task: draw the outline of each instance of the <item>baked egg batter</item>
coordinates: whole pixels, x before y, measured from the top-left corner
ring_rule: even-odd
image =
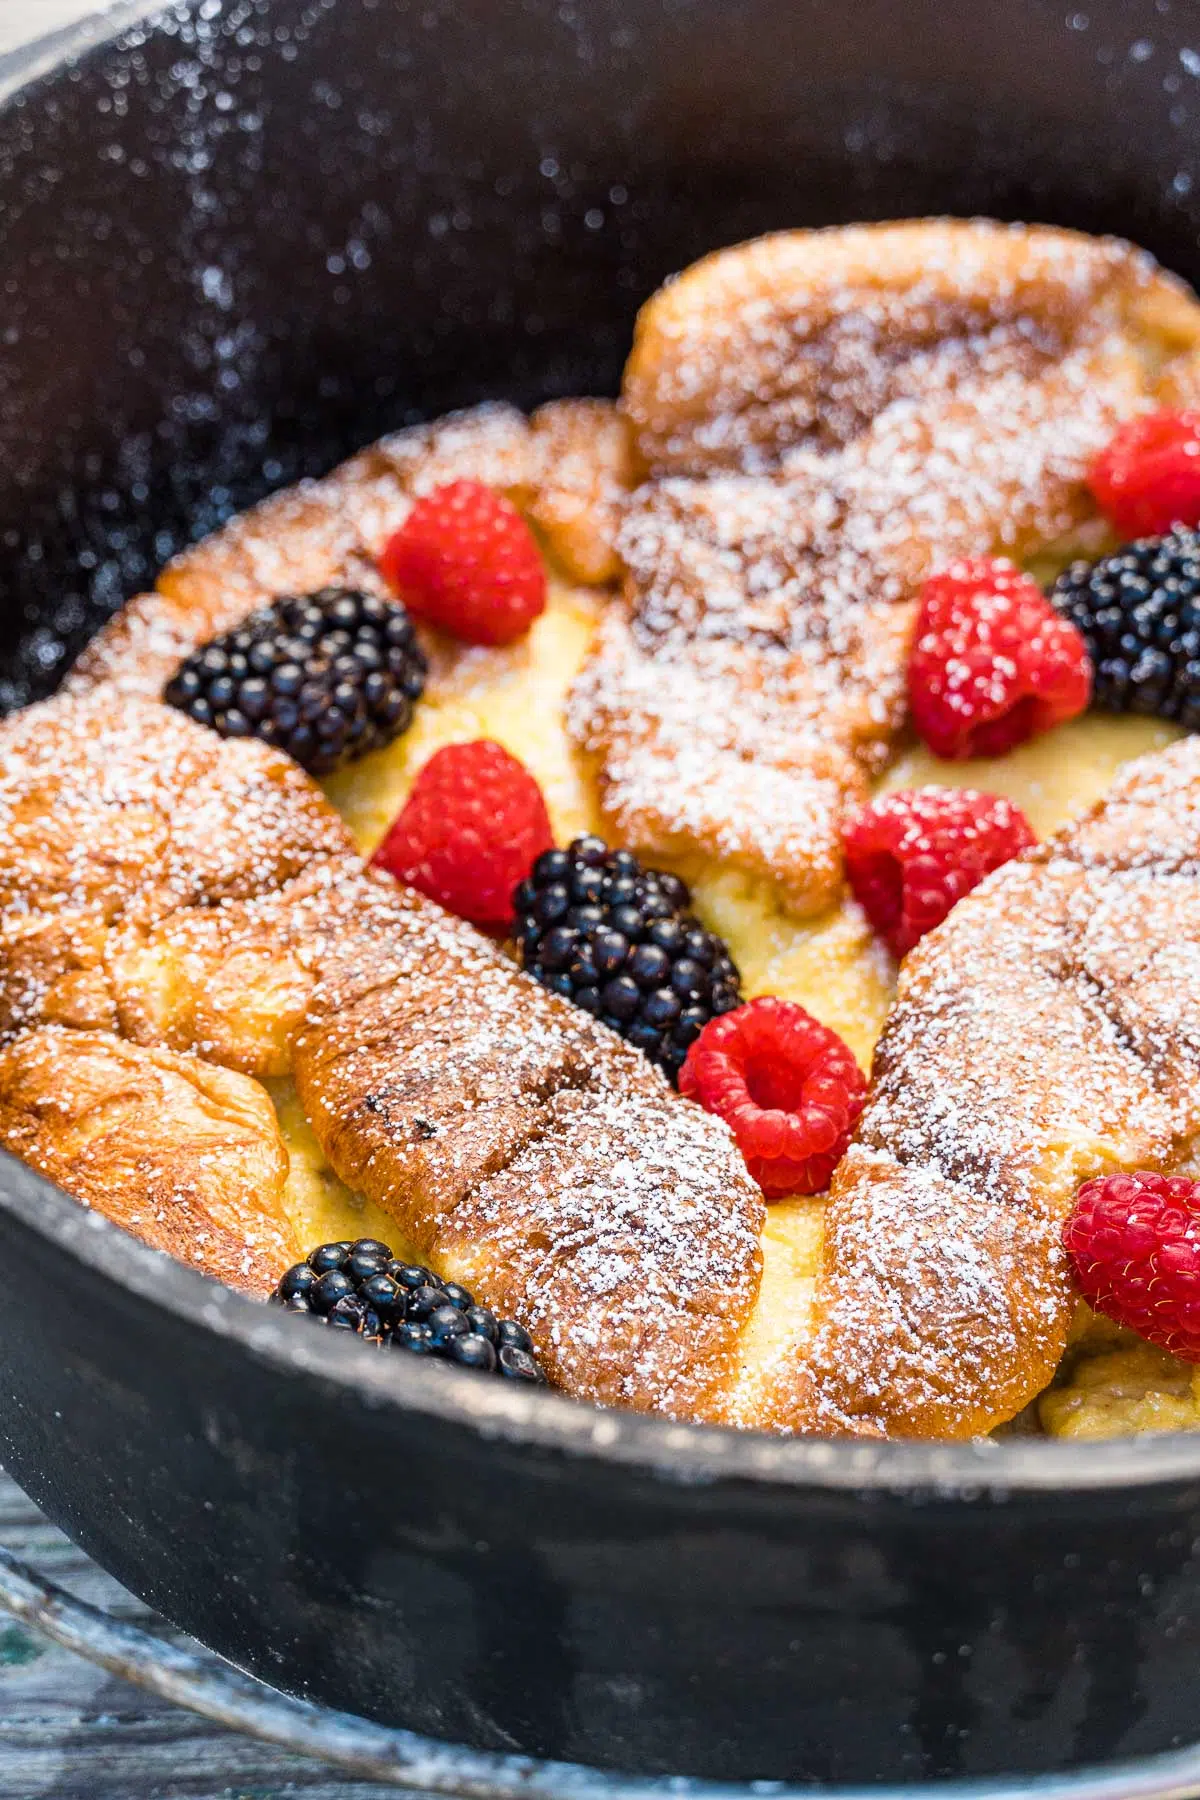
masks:
[[[435,660],[429,687],[407,735],[325,781],[327,792],[368,855],[377,847],[427,758],[447,744],[487,737],[499,741],[530,769],[543,789],[558,843],[603,827],[588,771],[561,723],[566,695],[584,659],[606,596],[552,577],[546,611],[523,640],[504,649],[456,648]],[[692,886],[695,911],[726,940],[742,975],[745,998],[771,993],[799,1003],[841,1035],[866,1071],[894,992],[896,966],[850,898],[816,919],[798,920],[784,911],[769,883],[712,863],[678,868]],[[879,791],[926,785],[976,787],[1007,796],[1022,807],[1040,839],[1102,795],[1122,763],[1173,742],[1178,728],[1155,720],[1092,714],[1073,721],[999,759],[947,764],[915,743],[906,748],[878,784]],[[1200,1427],[1200,1373],[1081,1307],[1075,1337],[1054,1383],[1013,1428],[1079,1438]],[[774,1202],[767,1208],[761,1297],[741,1337],[741,1372],[730,1407],[731,1423],[752,1412],[756,1394],[805,1328],[822,1249],[824,1199],[816,1196]],[[291,1161],[289,1210],[302,1242],[368,1235],[396,1243],[395,1221],[345,1187],[329,1169],[288,1081],[271,1085]]]

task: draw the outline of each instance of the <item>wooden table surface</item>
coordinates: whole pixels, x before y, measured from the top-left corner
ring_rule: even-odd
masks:
[[[0,1800],[283,1800],[283,1796],[303,1796],[303,1800],[395,1800],[401,1789],[339,1778],[323,1765],[244,1739],[146,1694],[75,1657],[0,1613]],[[174,1641],[186,1642],[94,1565],[39,1513],[18,1488],[0,1472],[0,1543],[75,1596]]]

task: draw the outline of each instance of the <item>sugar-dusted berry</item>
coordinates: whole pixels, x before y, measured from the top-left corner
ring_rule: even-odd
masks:
[[[1087,479],[1098,504],[1122,539],[1133,539],[1165,533],[1174,525],[1200,526],[1200,411],[1164,409],[1130,420],[1119,429],[1092,466]]]
[[[1200,1182],[1189,1178],[1142,1172],[1099,1177],[1082,1185],[1062,1233],[1063,1241],[1085,1301],[1094,1309],[1182,1359],[1200,1362]]]
[[[541,854],[553,846],[553,833],[541,789],[529,771],[497,742],[480,740],[443,748],[431,757],[419,774],[406,803],[375,854],[373,862],[453,912],[488,930],[501,930],[511,922],[513,890]]]
[[[846,1148],[866,1098],[866,1082],[852,1053],[840,1038],[796,1003],[764,996],[708,1023],[690,1050],[679,1077],[680,1090],[729,1124],[752,1176],[768,1199],[823,1191]]]
[[[414,616],[466,642],[501,646],[522,637],[546,606],[546,576],[539,548],[526,522],[509,501],[481,482],[463,479],[437,487],[417,502],[402,527],[389,541],[380,558],[380,571]]]
[[[951,760],[996,756],[1086,710],[1091,693],[1092,668],[1083,637],[1053,607],[1033,580],[1005,561],[979,558],[956,562],[925,582],[908,673],[910,710],[918,735],[938,755]]]
[[[847,877],[856,899],[896,957],[903,957],[922,936],[942,922],[955,904],[987,875],[1037,841],[1023,811],[1008,799],[970,789],[928,787],[885,794],[859,812],[846,826],[843,840]]]

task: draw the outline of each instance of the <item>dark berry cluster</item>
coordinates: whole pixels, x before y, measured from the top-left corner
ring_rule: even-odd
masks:
[[[459,1284],[443,1281],[425,1267],[396,1259],[389,1247],[376,1239],[321,1244],[283,1275],[270,1300],[292,1312],[309,1315],[332,1328],[353,1332],[370,1342],[521,1381],[545,1384],[528,1333],[517,1322],[497,1318],[489,1309],[476,1305],[470,1292]]]
[[[684,883],[672,874],[645,868],[633,852],[609,849],[602,840],[587,835],[573,841],[568,849],[543,852],[514,894],[515,934],[525,967],[543,986],[573,1001],[636,1046],[675,1080],[692,1043],[710,1019],[740,1005],[739,974],[722,940],[701,926],[688,909],[690,896]]]
[[[428,667],[406,609],[400,602],[333,586],[307,596],[281,598],[251,615],[243,624],[198,648],[182,663],[165,690],[166,702],[227,738],[255,737],[286,751],[311,774],[323,775],[395,739],[411,725],[415,703],[423,692]]]
[[[1200,728],[1200,534],[1179,527],[1165,536],[1141,539],[1094,563],[1076,562],[1057,580],[1052,597],[1059,610],[1084,636],[1094,667],[1093,705],[1106,711],[1140,713],[1177,721],[1192,731]]]

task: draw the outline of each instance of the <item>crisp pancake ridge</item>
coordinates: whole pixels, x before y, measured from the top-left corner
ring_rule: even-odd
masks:
[[[608,621],[570,709],[572,733],[594,757],[602,804],[620,839],[655,855],[714,857],[775,881],[795,913],[821,911],[840,886],[839,824],[890,757],[905,714],[904,669],[916,594],[928,573],[960,555],[1003,553],[1017,557],[1084,541],[1096,514],[1082,477],[1118,422],[1148,405],[1200,340],[1200,319],[1189,291],[1129,244],[1046,228],[937,220],[771,236],[709,257],[663,288],[642,310],[621,399],[648,482],[635,493],[618,543],[627,569],[623,609]]]
[[[1074,824],[984,881],[904,961],[896,1003],[877,1050],[871,1096],[852,1145],[833,1179],[810,1334],[766,1407],[763,1422],[791,1429],[925,1437],[978,1436],[1014,1415],[1049,1382],[1066,1345],[1075,1299],[1058,1233],[1081,1182],[1100,1174],[1144,1168],[1195,1174],[1200,1095],[1200,740],[1192,738],[1127,766],[1106,798]]]
[[[693,1417],[729,1374],[734,1342],[758,1290],[763,1204],[726,1129],[675,1095],[645,1060],[585,1014],[542,989],[471,928],[361,863],[334,811],[290,759],[255,742],[225,742],[163,706],[101,688],[92,698],[49,701],[0,725],[0,880],[4,901],[0,964],[0,1141],[148,1241],[233,1284],[264,1293],[297,1252],[282,1204],[288,1157],[262,1079],[289,1070],[331,1166],[395,1218],[412,1250],[468,1272],[483,1301],[528,1323],[550,1377],[579,1397]]]
[[[109,681],[126,693],[156,699],[182,659],[198,645],[240,623],[249,613],[280,595],[310,593],[332,584],[385,594],[375,560],[417,499],[438,485],[467,476],[487,483],[520,507],[537,525],[567,577],[586,585],[614,581],[619,570],[615,544],[621,502],[633,478],[629,430],[610,402],[582,399],[548,403],[529,418],[504,403],[489,404],[387,437],[323,477],[273,495],[175,559],[164,569],[154,593],[136,597],[91,641],[66,679],[65,691],[81,695]]]

